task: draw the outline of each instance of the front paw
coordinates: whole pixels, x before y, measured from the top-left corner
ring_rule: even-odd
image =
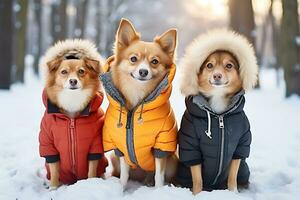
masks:
[[[56,182],[51,182],[48,188],[49,191],[53,191],[58,189],[58,188],[63,184],[58,181],[54,181]]]
[[[202,192],[202,187],[198,186],[200,187],[193,187],[192,190],[193,195],[197,195],[198,193]]]
[[[229,185],[228,183],[228,190],[235,193],[238,193],[238,190],[236,185]]]
[[[164,176],[160,175],[155,175],[155,187],[158,188],[164,186]]]

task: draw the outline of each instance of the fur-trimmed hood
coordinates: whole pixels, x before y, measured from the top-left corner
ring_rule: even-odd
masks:
[[[79,59],[86,58],[88,58],[99,61],[101,66],[103,66],[103,60],[101,56],[98,52],[96,47],[94,43],[88,40],[76,39],[66,39],[68,40],[59,41],[47,50],[40,63],[40,69],[47,73],[48,71],[47,62],[51,61],[57,58],[62,56],[66,58],[69,56],[71,56],[75,57]]]
[[[255,54],[253,47],[244,36],[229,30],[223,29],[217,29],[208,32],[199,36],[190,44],[186,50],[184,57],[181,63],[182,74],[180,88],[181,91],[184,96],[195,95],[199,94],[198,78],[197,74],[198,74],[201,66],[210,54],[211,54],[217,50],[224,50],[228,51],[234,55],[237,59],[239,63],[240,67],[239,71],[243,84],[243,89],[248,90],[252,88],[256,85],[258,77],[258,69],[257,62]]]

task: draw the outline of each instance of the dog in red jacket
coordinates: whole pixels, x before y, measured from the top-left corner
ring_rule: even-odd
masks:
[[[104,117],[104,113],[100,107],[103,99],[103,94],[100,90],[100,82],[98,77],[100,72],[100,57],[93,43],[85,40],[68,40],[57,43],[46,52],[41,67],[46,68],[46,85],[43,94],[43,100],[46,110],[42,119],[39,137],[40,147],[39,145],[40,156],[46,159],[47,178],[50,179],[50,188],[54,189],[63,184],[70,184],[74,183],[78,180],[94,177],[101,177],[105,171],[107,165],[107,161],[103,154],[102,137],[102,129]]]

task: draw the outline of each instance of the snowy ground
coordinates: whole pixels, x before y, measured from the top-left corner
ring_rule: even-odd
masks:
[[[159,189],[144,187],[131,182],[132,189],[123,193],[117,178],[108,178],[108,180],[96,179],[84,180],[70,186],[62,186],[56,191],[49,192],[43,185],[43,179],[38,176],[39,173],[44,173],[43,168],[44,160],[38,156],[38,136],[40,120],[44,110],[41,101],[42,83],[31,77],[28,71],[26,85],[14,85],[11,91],[0,91],[0,193],[0,200],[19,199],[27,199],[31,200],[40,199],[111,199],[168,199],[177,200],[200,199],[204,200],[229,199],[248,200],[252,199],[261,200],[295,200],[300,199],[300,131],[299,126],[300,98],[296,97],[284,99],[284,87],[276,88],[274,71],[264,70],[261,76],[262,89],[250,92],[247,96],[246,110],[252,126],[253,140],[251,154],[248,161],[252,173],[250,190],[237,194],[226,191],[203,192],[195,197],[186,189],[165,186]],[[184,98],[178,94],[178,80],[174,80],[174,92],[172,98],[172,103],[179,121],[184,110]]]

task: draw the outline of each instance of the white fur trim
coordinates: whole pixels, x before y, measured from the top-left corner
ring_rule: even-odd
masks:
[[[39,66],[45,77],[44,78],[48,75],[48,71],[47,62],[51,61],[61,56],[64,56],[70,54],[78,56],[80,59],[86,57],[95,60],[99,61],[101,66],[104,64],[103,59],[99,53],[98,52],[96,47],[94,43],[88,40],[76,39],[68,39],[63,41],[59,41],[49,48],[45,54],[42,58]]]
[[[197,75],[199,71],[201,66],[206,59],[209,55],[217,50],[225,50],[231,52],[238,60],[240,67],[239,71],[243,84],[243,89],[248,90],[252,88],[256,85],[258,76],[258,69],[257,62],[254,50],[252,46],[245,37],[239,34],[229,30],[223,29],[216,29],[218,30],[213,30],[199,36],[189,45],[187,49],[184,57],[181,63],[182,74],[180,86],[180,89],[183,95],[187,96],[191,95],[195,95],[199,93],[198,79]]]

